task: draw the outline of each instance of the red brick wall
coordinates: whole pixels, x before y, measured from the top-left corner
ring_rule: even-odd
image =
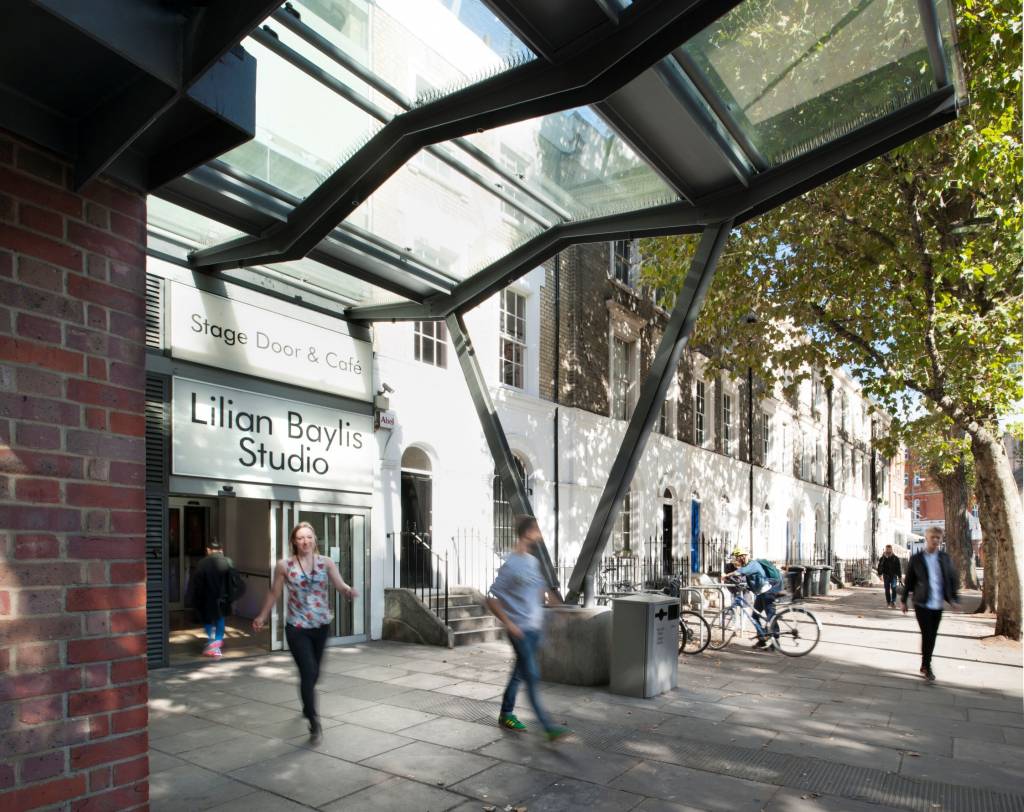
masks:
[[[146,803],[148,795],[144,532],[144,273],[145,197],[97,182],[80,195],[70,191],[69,167],[0,132],[0,808],[8,812],[58,804],[71,809],[129,809]]]

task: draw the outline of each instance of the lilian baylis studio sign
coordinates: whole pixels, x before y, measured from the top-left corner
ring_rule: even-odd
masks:
[[[372,417],[183,378],[174,377],[172,393],[172,471],[176,475],[290,485],[301,487],[368,493],[372,492],[374,452]]]
[[[271,310],[205,292],[174,281],[171,286],[170,339],[172,355],[181,359],[366,401],[372,400],[372,365],[371,344],[343,333],[286,316]]]

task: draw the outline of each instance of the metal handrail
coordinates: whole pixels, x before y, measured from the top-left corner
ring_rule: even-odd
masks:
[[[699,600],[699,604],[698,613],[704,618],[704,606],[706,600],[703,593],[708,590],[714,590],[719,592],[721,596],[721,604],[718,613],[722,615],[727,607],[727,604],[731,605],[731,600],[728,588],[723,584],[707,584],[705,585],[681,587],[679,591],[681,603],[683,593],[696,593]]]
[[[428,535],[408,531],[399,533],[388,533],[387,536],[392,539],[407,540],[416,545],[416,549],[429,553],[429,557],[418,555],[415,562],[404,561],[399,549],[393,545],[394,556],[393,587],[409,589],[447,626],[449,621],[449,586],[448,555],[446,550],[443,556],[434,551],[429,542],[424,540]],[[403,586],[401,577],[404,572],[414,584]],[[416,568],[412,570],[409,564],[414,564]],[[427,567],[424,562],[434,565]]]

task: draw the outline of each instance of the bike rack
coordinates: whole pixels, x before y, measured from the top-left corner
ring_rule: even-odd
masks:
[[[681,587],[679,591],[680,602],[682,603],[684,593],[696,593],[698,600],[698,613],[703,618],[705,614],[705,605],[706,599],[704,593],[709,590],[714,590],[720,592],[721,600],[718,612],[723,614],[727,604],[731,605],[731,600],[728,589],[725,585],[719,584],[709,584],[699,586]]]

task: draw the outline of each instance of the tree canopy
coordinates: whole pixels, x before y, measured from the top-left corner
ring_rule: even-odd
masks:
[[[810,366],[850,368],[869,396],[898,416],[923,395],[933,408],[966,429],[973,424],[994,430],[998,416],[1008,414],[1020,399],[1021,317],[1021,19],[1016,2],[967,0],[958,7],[958,27],[970,102],[957,121],[926,135],[744,225],[730,240],[693,338],[698,345],[727,346],[736,369],[752,364],[768,380],[782,373],[799,374]],[[694,244],[688,240],[662,238],[643,241],[647,283],[662,290],[679,286]]]

